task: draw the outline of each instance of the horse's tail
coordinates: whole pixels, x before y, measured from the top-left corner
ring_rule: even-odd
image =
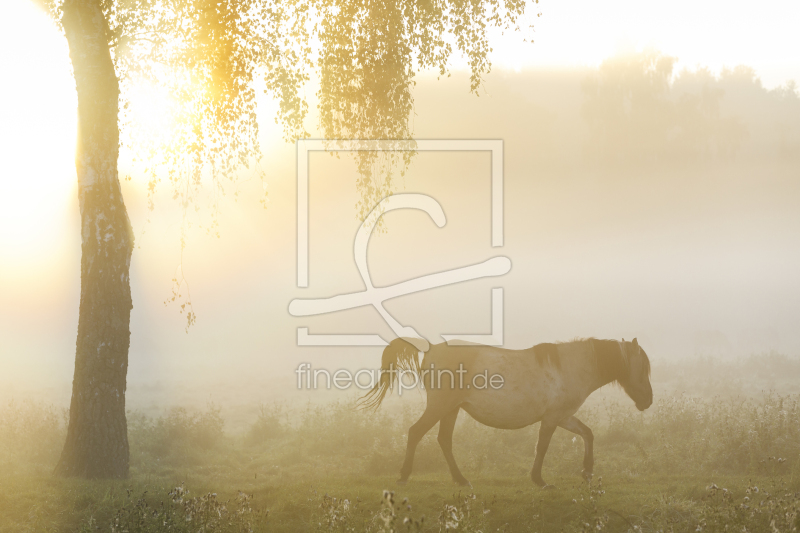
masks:
[[[418,356],[419,352],[416,347],[401,338],[396,338],[383,350],[380,376],[377,384],[358,401],[358,407],[362,409],[371,409],[376,410],[381,404],[387,393],[399,378],[398,372],[415,372],[419,377],[420,367]]]

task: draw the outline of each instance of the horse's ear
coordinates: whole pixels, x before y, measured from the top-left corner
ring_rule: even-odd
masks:
[[[637,338],[634,338],[632,342],[632,344],[634,348],[639,348]]]

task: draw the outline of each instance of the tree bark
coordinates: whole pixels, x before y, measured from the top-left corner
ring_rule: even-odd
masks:
[[[65,0],[62,22],[69,47],[78,97],[78,136],[76,157],[81,223],[82,252],[81,263],[81,292],[75,366],[67,440],[55,471],[56,475],[92,478],[125,478],[129,470],[129,453],[125,407],[126,379],[130,338],[130,314],[132,307],[129,274],[133,237],[118,178],[119,131],[118,127],[119,87],[108,43],[109,28],[98,0]]]

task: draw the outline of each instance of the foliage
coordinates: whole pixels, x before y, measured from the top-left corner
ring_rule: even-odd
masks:
[[[112,533],[153,533],[169,531],[174,532],[210,532],[253,533],[253,520],[265,520],[268,514],[255,511],[251,506],[252,496],[239,492],[237,496],[224,502],[220,501],[214,492],[195,497],[189,497],[189,491],[181,484],[169,492],[166,498],[157,503],[150,503],[145,494],[134,500],[128,490],[128,501],[115,513],[108,526],[102,525]],[[80,532],[87,533],[101,528],[94,519],[90,519]]]
[[[604,61],[596,73],[586,78],[582,88],[586,98],[582,113],[593,131],[592,141],[597,143],[605,139],[613,139],[621,145],[637,153],[640,149],[651,153],[653,148],[664,143],[670,124],[671,107],[667,98],[675,58],[664,56],[654,51],[648,51],[641,54],[616,57]],[[607,146],[596,145],[595,149],[602,153],[608,150]]]
[[[20,470],[24,465],[34,470],[49,471],[57,458],[66,435],[67,412],[53,407],[31,402],[17,403],[13,401],[0,409],[0,473],[8,474]]]
[[[317,531],[327,531],[346,532],[357,531],[362,524],[356,524],[355,514],[359,509],[358,505],[359,501],[352,502],[348,499],[342,499],[326,495],[322,497],[316,516],[312,519],[316,524]]]
[[[485,518],[489,511],[487,508],[478,509],[477,504],[477,496],[473,493],[463,496],[459,493],[454,499],[454,503],[445,503],[439,515],[438,519],[439,531],[479,532],[485,530],[487,525]]]
[[[602,476],[596,482],[590,481],[586,486],[582,487],[581,493],[579,497],[573,499],[573,503],[580,506],[586,513],[583,521],[579,523],[579,530],[583,533],[589,533],[595,531],[602,531],[609,525],[610,519],[607,509],[600,507],[600,502],[605,492],[602,487]]]
[[[254,445],[269,439],[274,439],[280,437],[284,431],[284,427],[281,421],[281,408],[277,406],[273,407],[262,404],[259,407],[257,418],[250,428],[247,433],[246,440],[248,444]]]
[[[424,515],[416,517],[410,501],[407,497],[400,502],[393,491],[384,490],[379,510],[367,511],[368,507],[359,498],[354,501],[323,495],[314,519],[318,531],[335,532],[393,533],[398,532],[419,532],[432,529],[426,529]],[[490,511],[477,508],[477,497],[474,493],[463,497],[460,493],[450,500],[443,503],[434,526],[438,532],[457,531],[467,533],[473,533],[485,530],[487,525],[484,517]]]
[[[744,531],[770,530],[775,531],[796,531],[800,523],[800,493],[793,491],[787,491],[784,487],[776,486],[769,492],[753,485],[746,488],[741,498],[734,498],[732,492],[724,488],[719,488],[715,483],[706,488],[708,493],[704,499],[708,505],[701,511],[697,531],[726,531],[734,528]]]
[[[320,38],[320,52],[318,58],[320,131],[324,137],[333,139],[404,140],[412,138],[413,89],[416,72],[434,68],[441,76],[449,75],[449,62],[455,50],[466,56],[470,69],[470,89],[477,94],[483,75],[491,70],[487,30],[492,27],[517,30],[526,7],[525,0],[492,0],[484,2],[424,2],[379,0],[364,2],[343,2],[336,0],[324,0],[313,7],[319,10],[319,23],[314,32]],[[364,218],[375,204],[394,190],[392,173],[398,161],[402,162],[400,170],[410,161],[412,145],[397,143],[400,154],[381,154],[368,150],[356,152],[360,174],[358,186],[362,196],[358,206],[359,215]]]
[[[684,464],[692,464],[694,468],[709,472],[783,474],[798,465],[787,465],[786,458],[800,457],[800,397],[793,395],[783,396],[766,392],[761,400],[738,398],[715,398],[707,400],[678,395],[658,399],[647,416],[637,416],[623,411],[615,404],[607,405],[608,429],[598,440],[598,446],[604,442],[628,448],[640,457],[630,460],[628,468],[643,471],[657,470],[667,472]]]
[[[165,138],[148,133],[139,138],[128,136],[144,156],[151,174],[150,192],[164,174],[172,184],[176,199],[184,203],[191,201],[208,171],[218,192],[224,193],[222,178],[233,178],[236,171],[261,158],[258,144],[257,91],[260,87],[279,104],[278,118],[288,141],[307,136],[305,121],[308,109],[304,88],[313,75],[320,82],[317,92],[320,135],[333,139],[410,139],[414,77],[419,70],[436,69],[440,75],[448,75],[450,59],[457,53],[466,57],[471,71],[470,89],[477,93],[483,75],[490,71],[488,31],[492,28],[519,29],[527,6],[526,0],[491,0],[484,2],[443,2],[304,0],[99,0],[110,27],[109,43],[117,72],[123,83],[123,99],[126,109],[134,84],[145,80],[168,91],[175,121]],[[392,190],[391,176],[363,175],[358,183],[366,211]],[[42,0],[57,20],[61,20],[65,0]],[[374,153],[362,152],[359,168],[366,173],[375,161]],[[123,121],[125,132],[134,125]]]
[[[747,129],[737,116],[722,117],[720,113],[720,103],[725,92],[708,69],[682,72],[677,79],[673,79],[673,68],[677,58],[664,55],[655,50],[650,49],[640,53],[614,57],[603,62],[598,71],[587,77],[582,87],[585,98],[582,113],[591,130],[588,152],[595,159],[620,163],[643,162],[666,162],[678,155],[687,160],[710,154],[722,157],[733,157],[748,134]],[[691,85],[692,91],[685,91]]]
[[[224,421],[221,416],[219,408],[212,405],[205,412],[191,412],[184,408],[173,408],[163,416],[156,419],[149,418],[140,413],[129,413],[128,417],[129,437],[132,457],[143,462],[155,462],[169,458],[177,464],[198,464],[208,453],[212,453],[224,443]]]
[[[602,504],[604,493],[601,480],[597,485],[590,484],[581,489],[579,497],[572,500],[585,512],[573,529],[585,533],[600,531],[617,531],[624,530],[630,532],[650,531],[666,533],[685,532],[720,532],[733,531],[770,533],[796,531],[800,523],[800,492],[788,489],[784,483],[772,481],[772,486],[767,490],[751,483],[742,490],[736,491],[711,483],[695,503],[681,502],[662,497],[654,509],[644,516],[626,516]]]

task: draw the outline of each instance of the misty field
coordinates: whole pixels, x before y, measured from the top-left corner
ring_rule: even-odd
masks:
[[[595,480],[588,486],[578,477],[584,444],[565,431],[557,430],[545,463],[544,477],[557,488],[543,492],[529,478],[539,426],[505,432],[481,426],[462,413],[455,433],[454,453],[474,489],[463,490],[452,484],[433,429],[421,443],[410,483],[402,487],[394,485],[405,448],[405,432],[421,413],[421,397],[393,398],[384,409],[374,414],[354,410],[351,396],[338,402],[298,403],[289,401],[253,407],[249,422],[238,429],[226,427],[225,406],[204,405],[170,409],[155,417],[129,412],[132,476],[126,481],[80,481],[50,476],[64,440],[66,412],[27,402],[6,404],[0,411],[0,531],[37,531],[420,531],[795,531],[800,510],[800,393],[800,361],[773,354],[730,362],[708,359],[679,364],[654,364],[653,379],[657,399],[649,410],[640,414],[620,390],[609,386],[593,396],[577,415],[595,431]]]

